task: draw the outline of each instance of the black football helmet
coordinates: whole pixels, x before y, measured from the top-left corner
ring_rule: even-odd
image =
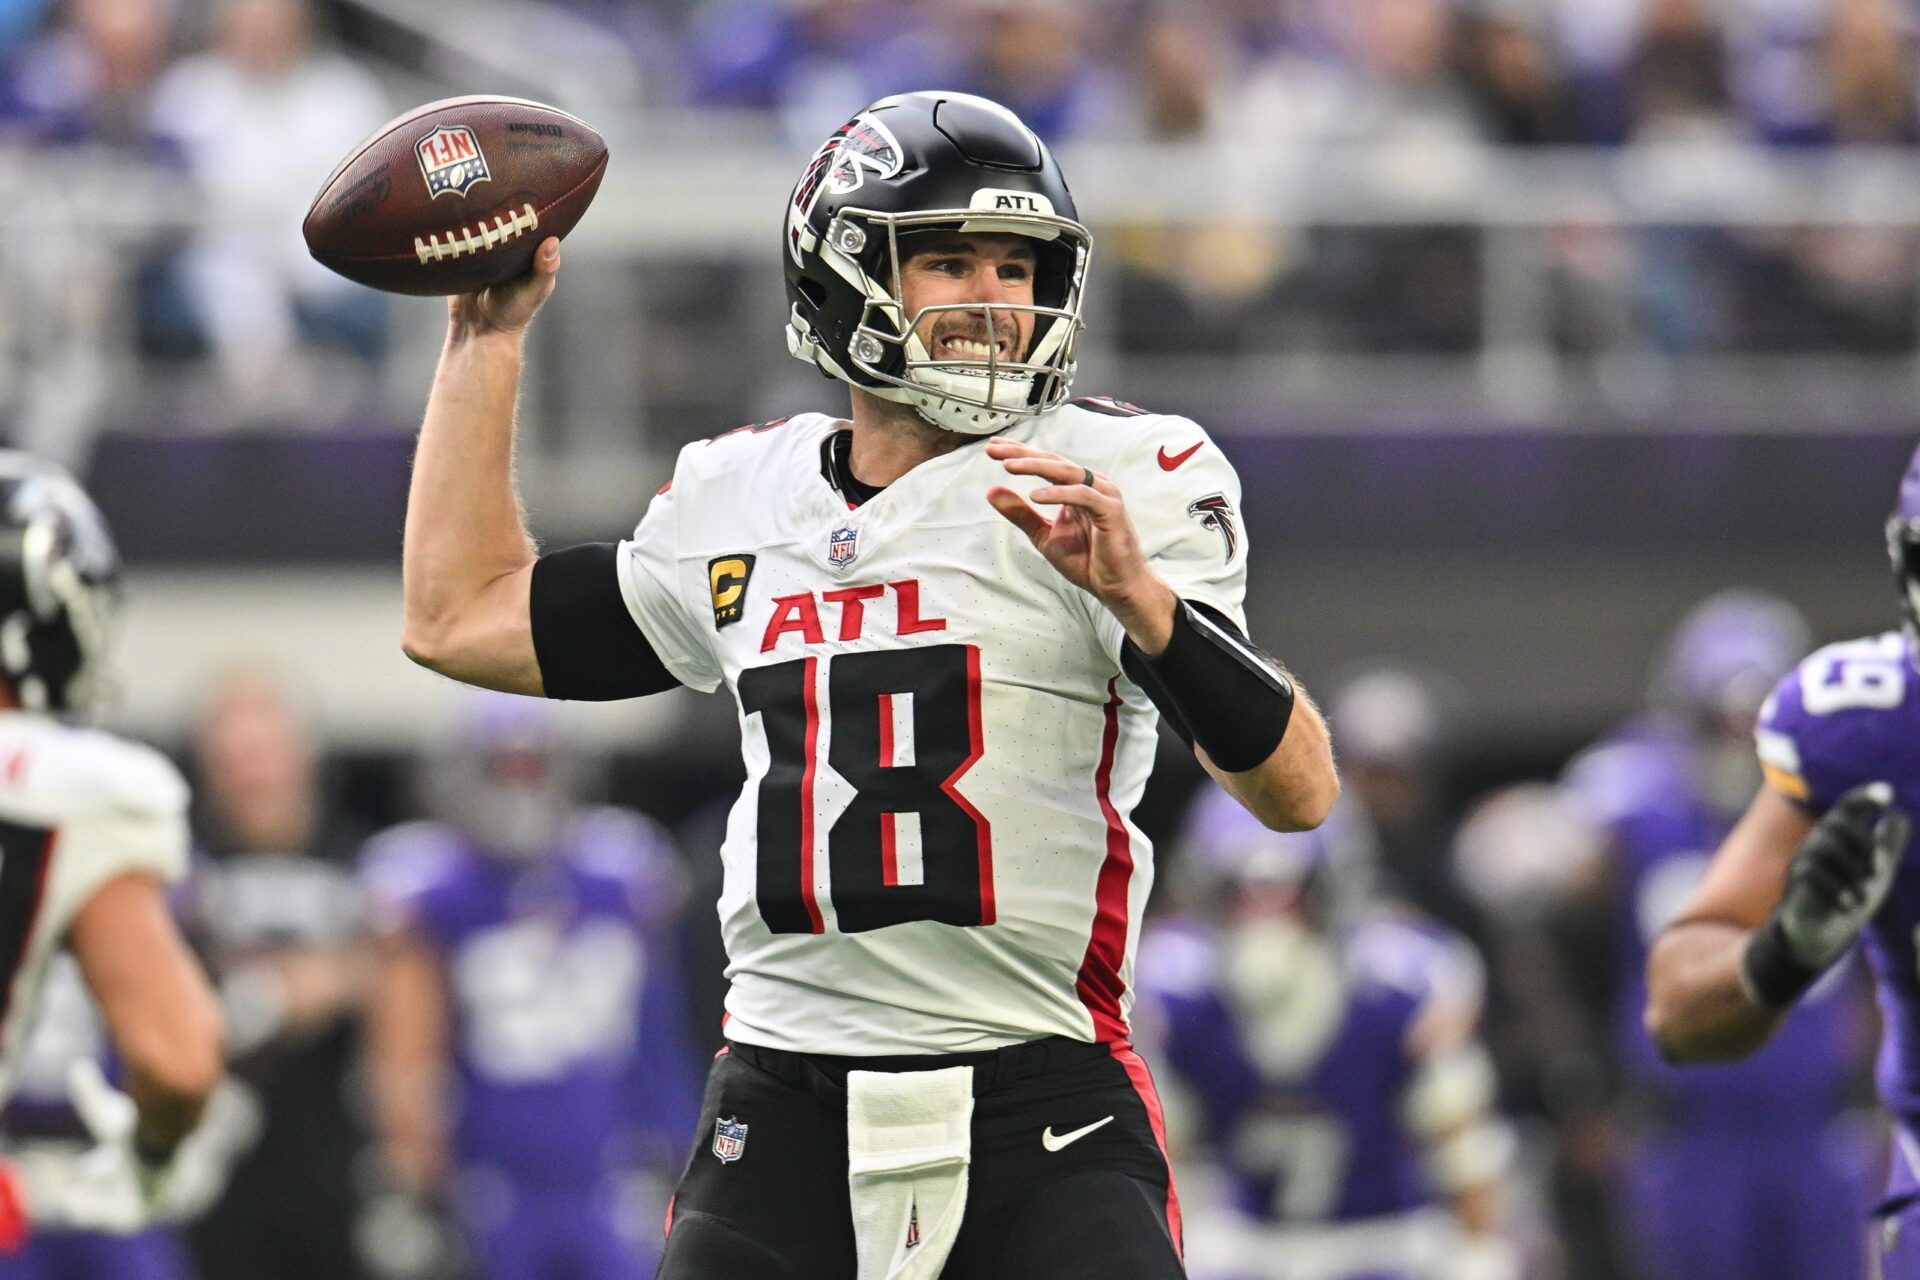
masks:
[[[986,99],[958,93],[919,92],[880,99],[854,116],[820,147],[796,184],[789,203],[784,239],[789,351],[826,374],[883,398],[911,405],[933,425],[965,434],[988,434],[1063,403],[1069,393],[1081,320],[1082,289],[1093,237],[1078,220],[1071,192],[1045,144],[1007,108]],[[934,229],[1022,234],[1038,241],[1034,304],[944,305],[905,315],[899,278],[902,233]],[[985,311],[990,351],[983,359],[934,359],[914,328],[933,311]],[[1017,310],[1034,316],[1031,346],[1015,360],[1002,359],[991,334]]]
[[[61,468],[23,452],[0,448],[0,674],[22,708],[59,713],[83,709],[98,686],[98,671],[119,595],[120,560],[103,516],[75,480]]]

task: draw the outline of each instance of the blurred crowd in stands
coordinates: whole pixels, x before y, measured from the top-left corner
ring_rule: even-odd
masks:
[[[544,13],[566,11],[633,67],[639,113],[691,108],[762,112],[796,162],[856,105],[895,90],[940,85],[1002,99],[1063,150],[1095,141],[1218,148],[1226,169],[1244,169],[1249,155],[1294,155],[1298,181],[1311,181],[1313,158],[1367,148],[1394,185],[1459,180],[1449,160],[1483,148],[1739,143],[1799,156],[1831,146],[1910,147],[1920,135],[1915,16],[1898,0],[1330,0],[689,0],[516,0],[486,29],[539,51]],[[391,305],[311,264],[295,230],[317,182],[350,147],[434,80],[433,58],[344,0],[9,0],[0,5],[0,142],[46,150],[91,145],[184,173],[207,210],[198,226],[151,243],[131,266],[132,347],[147,360],[213,366],[232,397],[299,404],[315,383],[300,357],[318,351],[366,364],[390,349]],[[1486,340],[1485,244],[1474,226],[1289,227],[1280,215],[1176,227],[1115,225],[1086,210],[1106,234],[1112,341],[1123,351],[1152,353],[1469,352]],[[1600,222],[1544,230],[1547,303],[1536,310],[1540,345],[1566,353],[1910,352],[1917,338],[1912,297],[1920,252],[1910,229],[1878,227],[1609,227]]]
[[[1703,0],[1111,0],[971,0],[934,6],[880,0],[716,0],[689,6],[673,38],[687,56],[682,74],[660,76],[678,100],[762,107],[800,116],[808,136],[845,101],[871,98],[909,84],[948,84],[1004,100],[1048,138],[1203,139],[1334,145],[1395,140],[1426,146],[1471,138],[1504,145],[1609,144],[1666,135],[1720,135],[1790,145],[1848,143],[1911,144],[1917,127],[1912,14],[1895,0],[1771,0],[1735,5]]]
[[[630,51],[650,106],[730,106],[773,111],[795,122],[794,142],[808,147],[855,103],[907,88],[945,86],[1001,99],[1050,140],[1232,138],[1273,144],[1468,138],[1508,145],[1613,144],[1662,136],[1715,134],[1785,146],[1848,144],[1911,145],[1916,139],[1914,15],[1897,0],[1598,0],[960,0],[933,6],[897,0],[557,0],[556,7],[587,17]],[[306,25],[334,26],[356,7],[336,0],[10,0],[0,10],[7,126],[44,139],[190,139],[200,118],[271,104],[297,120],[300,102],[330,94],[343,131],[369,107],[369,82],[305,47]]]

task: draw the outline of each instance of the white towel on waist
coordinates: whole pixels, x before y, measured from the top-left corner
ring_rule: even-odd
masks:
[[[847,1078],[850,1194],[858,1258],[858,1280],[932,1280],[939,1275],[960,1228],[966,1202],[973,1104],[971,1066],[928,1071],[890,1072],[850,1071]]]

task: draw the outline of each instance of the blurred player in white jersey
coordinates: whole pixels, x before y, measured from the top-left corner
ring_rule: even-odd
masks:
[[[72,1080],[73,1100],[92,1142],[72,1149],[23,1148],[0,1168],[0,1236],[17,1249],[30,1228],[133,1232],[175,1208],[172,1164],[222,1075],[220,1019],[214,997],[168,913],[163,886],[186,871],[186,785],[172,765],[152,749],[71,722],[95,689],[120,568],[104,519],[74,480],[55,467],[17,452],[0,451],[0,970],[0,1103],[13,1093],[13,1075],[49,965],[63,948],[71,952],[100,1012],[121,1070],[121,1093],[83,1062]]]
[[[1158,717],[1165,714],[1216,780],[1269,827],[1311,829],[1328,814],[1339,788],[1320,715],[1245,635],[1246,540],[1237,475],[1199,425],[1108,400],[1068,401],[1091,239],[1043,142],[1003,106],[969,95],[916,92],[871,103],[821,145],[790,197],[782,240],[791,353],[854,390],[849,420],[812,412],[688,445],[631,539],[537,555],[520,521],[509,464],[523,331],[556,280],[558,241],[543,243],[527,278],[451,302],[450,327],[417,454],[405,541],[406,649],[417,661],[467,682],[546,697],[603,699],[725,684],[738,702],[748,780],[729,822],[720,913],[729,956],[728,1048],[714,1065],[696,1146],[673,1203],[661,1276],[858,1280],[1024,1276],[1148,1280],[1182,1276],[1178,1207],[1165,1159],[1159,1103],[1129,1037],[1133,958],[1152,873],[1152,848],[1129,818],[1152,765]]]

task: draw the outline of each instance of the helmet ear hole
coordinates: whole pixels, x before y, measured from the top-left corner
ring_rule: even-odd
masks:
[[[818,281],[803,277],[796,281],[795,286],[797,291],[808,306],[817,311],[824,310],[828,301],[827,288]]]

